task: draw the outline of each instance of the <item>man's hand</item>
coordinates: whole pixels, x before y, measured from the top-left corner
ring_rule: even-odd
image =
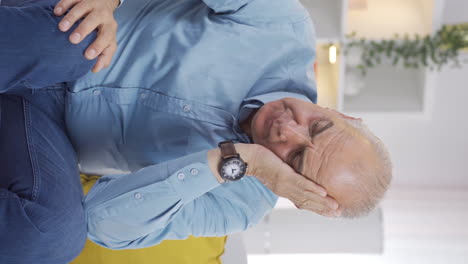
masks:
[[[88,34],[97,29],[98,35],[95,41],[89,46],[85,52],[85,57],[90,60],[100,56],[92,70],[95,74],[102,69],[109,66],[113,55],[117,48],[116,37],[117,27],[117,23],[112,14],[119,4],[119,0],[61,0],[55,7],[54,11],[55,15],[60,16],[66,13],[67,10],[71,9],[63,18],[59,24],[59,29],[64,32],[68,31],[78,20],[85,18],[69,37],[71,43],[77,44],[81,42]]]
[[[325,216],[339,216],[338,203],[332,198],[328,196],[324,188],[303,176],[295,172],[289,165],[284,162],[270,150],[258,144],[236,144],[236,148],[241,155],[248,163],[247,175],[252,175],[259,179],[264,185],[278,195],[286,198],[293,202],[297,208],[312,211]]]

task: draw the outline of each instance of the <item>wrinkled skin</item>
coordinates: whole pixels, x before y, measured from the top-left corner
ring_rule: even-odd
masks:
[[[288,164],[297,172],[305,176],[326,189],[329,196],[333,197],[341,205],[349,201],[359,199],[358,194],[352,189],[364,176],[360,175],[355,168],[361,166],[374,166],[377,162],[372,148],[367,139],[362,136],[352,127],[345,122],[346,118],[355,119],[346,116],[335,111],[324,108],[312,103],[293,98],[287,98],[267,103],[256,112],[251,121],[249,132],[255,143],[264,146],[273,152],[282,160]],[[311,202],[305,199],[304,203]]]

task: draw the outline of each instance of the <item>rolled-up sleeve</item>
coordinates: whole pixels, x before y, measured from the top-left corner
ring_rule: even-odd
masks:
[[[221,236],[233,232],[244,230],[254,223],[258,222],[265,213],[271,209],[276,201],[276,196],[264,188],[256,179],[252,179],[220,186],[208,165],[206,151],[197,153],[164,163],[144,168],[134,173],[128,174],[103,176],[96,184],[85,198],[85,209],[87,214],[89,238],[100,245],[114,249],[135,248],[149,247],[167,239],[186,239],[189,235],[202,236]],[[248,205],[253,202],[254,206]]]

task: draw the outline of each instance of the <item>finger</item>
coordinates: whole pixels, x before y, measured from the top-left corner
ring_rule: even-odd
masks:
[[[92,70],[95,74],[104,68],[105,68],[109,66],[112,59],[113,54],[114,54],[116,49],[116,45],[112,45],[105,49],[104,49],[103,53],[99,56],[97,63],[95,65]]]
[[[326,204],[329,209],[333,210],[337,210],[339,207],[339,205],[337,201],[331,197],[329,196],[325,197],[322,197],[322,202]]]
[[[117,26],[112,24],[108,25],[104,25],[99,28],[98,35],[96,39],[88,48],[85,53],[86,59],[93,59],[99,55],[103,52],[105,48],[112,46],[110,45],[115,45],[115,39]],[[88,34],[95,29],[94,24],[97,20],[93,18],[89,18],[90,22],[88,23],[93,23],[89,28],[88,25],[84,25],[86,31],[79,32],[79,34]],[[106,60],[107,64],[111,60]],[[79,31],[78,27],[75,31]],[[112,56],[113,53],[109,55]],[[83,23],[87,21],[83,21]]]
[[[306,190],[313,192],[323,197],[326,197],[327,195],[327,191],[321,186],[317,184],[310,180],[306,179],[306,180],[303,185]]]
[[[337,217],[341,216],[341,210],[339,209],[332,209],[323,203],[323,201],[319,201],[312,199],[309,200],[307,199],[298,204],[295,204],[297,208],[306,210],[314,212],[324,216],[331,217]]]
[[[98,59],[92,70],[93,73],[97,73],[104,68],[104,66],[103,61],[98,58]]]
[[[54,9],[54,14],[58,16],[59,16],[63,15],[66,11],[76,4],[80,2],[82,0],[60,0],[56,5]]]
[[[295,199],[295,204],[299,206],[309,208],[309,207],[321,212],[324,211],[335,211],[337,210],[339,206],[337,202],[332,198],[328,196],[326,197],[321,196],[313,192],[311,192],[303,189],[297,193],[293,199]]]
[[[91,11],[91,7],[82,3],[78,3],[80,4],[75,5],[64,17],[59,24],[59,29],[64,32],[68,31],[76,22],[77,21],[82,18]]]
[[[315,193],[320,195],[324,197],[327,196],[327,191],[321,186],[299,174],[296,174],[295,177],[297,180],[296,182],[297,186],[298,186],[304,189]]]
[[[335,210],[326,210],[321,213],[321,215],[329,217],[340,217],[341,215],[341,210],[339,209]]]
[[[116,51],[117,47],[117,46],[115,43],[105,49],[104,50],[101,55],[103,61],[104,67],[105,68],[109,67],[109,66]]]
[[[80,42],[94,30],[99,26],[100,20],[98,16],[94,13],[90,13],[79,25],[73,32],[70,36],[70,41],[75,44],[77,44]],[[97,56],[99,54],[95,54],[93,58]]]
[[[326,211],[325,207],[321,204],[312,200],[303,200],[303,201],[297,204],[295,204],[298,209],[306,210],[310,211],[323,215],[324,211],[325,213]]]

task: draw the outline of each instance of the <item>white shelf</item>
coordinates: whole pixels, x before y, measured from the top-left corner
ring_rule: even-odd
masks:
[[[401,66],[393,67],[389,61],[370,70],[364,80],[364,87],[357,95],[349,96],[344,93],[341,95],[342,99],[341,110],[348,113],[383,113],[406,114],[424,113],[428,109],[430,94],[428,86],[428,77],[425,69],[406,69]],[[348,10],[346,34],[356,32],[358,37],[364,37],[368,39],[386,39],[393,38],[396,32],[401,36],[405,34],[412,36],[416,34],[423,35],[430,34],[436,29],[435,25],[437,22],[435,8],[440,5],[440,0],[367,0],[367,7],[363,9]],[[343,91],[349,84],[346,69],[343,74]]]
[[[391,65],[381,65],[373,69],[369,70],[364,80],[364,87],[357,96],[344,96],[343,110],[348,113],[355,112],[422,112],[424,104],[424,86],[425,70],[405,69],[401,67],[394,67]]]
[[[386,64],[369,70],[364,80],[364,86],[358,94],[351,96],[344,93],[349,84],[349,75],[346,69],[346,57],[340,50],[337,64],[329,64],[328,59],[328,52],[321,47],[325,46],[331,43],[340,44],[345,40],[345,33],[357,32],[358,36],[373,39],[392,38],[397,31],[401,35],[407,33],[411,36],[417,33],[422,35],[432,33],[440,27],[442,12],[443,0],[367,0],[367,4],[364,8],[348,9],[348,5],[352,0],[300,0],[309,12],[315,24],[317,35],[317,64],[318,104],[345,112],[364,114],[382,113],[398,115],[402,114],[426,117],[431,112],[432,90],[433,77],[424,69],[418,70],[410,70]]]
[[[383,248],[383,238],[382,215],[381,210],[376,210],[366,217],[350,220],[351,219],[328,218],[319,215],[305,210],[297,210],[294,206],[294,209],[275,209],[259,223],[257,225],[243,233],[245,243],[248,254],[302,254],[325,253],[381,253]],[[355,243],[358,237],[359,243]]]

